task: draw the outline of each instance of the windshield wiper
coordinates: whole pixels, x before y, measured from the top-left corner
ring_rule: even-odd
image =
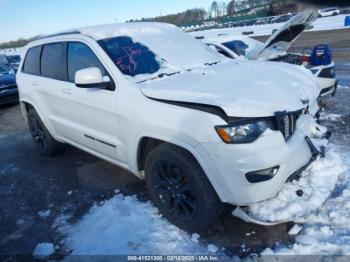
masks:
[[[180,74],[180,71],[176,71],[178,72],[168,73],[162,73],[152,78],[143,80],[136,83],[142,83],[153,80],[162,78],[166,76],[172,76],[178,74]]]
[[[203,65],[207,66],[211,66],[216,65],[222,62],[220,61],[214,61],[216,62],[206,63]]]

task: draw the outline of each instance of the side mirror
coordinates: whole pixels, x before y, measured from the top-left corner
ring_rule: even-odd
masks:
[[[88,68],[77,71],[75,75],[75,85],[80,88],[91,88],[110,89],[113,85],[113,84],[111,80],[108,76],[103,77],[102,73],[100,69],[96,67],[90,67],[92,68]]]

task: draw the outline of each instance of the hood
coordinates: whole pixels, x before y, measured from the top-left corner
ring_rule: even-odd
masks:
[[[0,74],[0,88],[3,88],[1,87],[6,86],[16,84],[16,78],[15,74]]]
[[[253,54],[250,55],[250,58],[254,59],[261,58],[265,58],[271,55],[271,51],[285,52],[289,49],[293,42],[297,40],[300,35],[304,32],[304,30],[308,29],[311,25],[317,18],[318,14],[316,10],[311,10],[306,12],[298,14],[278,30],[269,37],[265,44],[255,50]]]
[[[304,68],[282,63],[247,61],[234,61],[228,60],[224,62],[210,67],[184,72],[180,74],[149,81],[141,84],[141,91],[146,97],[170,101],[194,103],[221,107],[229,117],[260,117],[273,116],[276,112],[287,111],[296,111],[306,107],[308,103],[313,103],[319,95],[319,89],[316,80],[310,71]]]

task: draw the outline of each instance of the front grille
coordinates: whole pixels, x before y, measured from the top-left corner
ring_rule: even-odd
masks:
[[[303,114],[304,110],[298,110],[300,111],[292,112],[277,112],[275,115],[275,124],[277,129],[281,132],[284,137],[287,142],[291,136],[292,137],[296,128],[296,124],[299,117]]]
[[[329,67],[331,68],[326,68],[322,70],[321,71],[318,76],[318,77],[325,78],[334,78],[336,77],[335,68],[336,67]]]

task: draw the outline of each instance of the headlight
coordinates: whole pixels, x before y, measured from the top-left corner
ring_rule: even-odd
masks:
[[[269,128],[273,130],[273,124],[272,119],[266,119],[262,120],[257,120],[249,122],[229,125],[225,126],[219,126],[215,127],[218,134],[225,143],[242,144],[247,143],[251,143],[258,139],[263,132]]]

